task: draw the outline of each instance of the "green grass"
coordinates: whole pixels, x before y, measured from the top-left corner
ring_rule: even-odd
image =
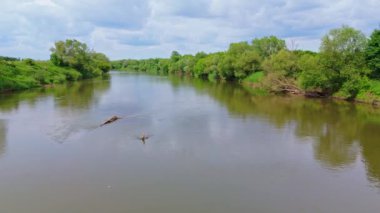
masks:
[[[10,61],[0,60],[0,92],[17,90],[28,89],[45,85],[50,84],[55,84],[62,83],[66,81],[73,81],[77,80],[81,78],[81,74],[77,71],[73,69],[65,67],[59,67],[54,65],[49,61],[34,61],[30,59],[27,59],[22,61]]]
[[[363,101],[363,102],[372,103],[375,101],[380,101],[380,81],[378,80],[370,80],[368,89],[367,89],[360,91],[356,98],[356,100]]]
[[[260,86],[252,86],[252,84],[260,83],[264,78],[264,74],[265,75],[263,71],[259,71],[261,72],[257,72],[253,73],[247,77],[243,80],[244,83],[242,84],[245,89],[249,91],[252,95],[261,96],[265,96],[269,95],[270,92]]]
[[[380,96],[380,81],[378,80],[371,80],[370,82],[370,86],[369,91],[373,94],[377,96]]]
[[[244,82],[253,83],[259,83],[264,77],[264,72],[260,71],[262,72],[257,72],[253,73],[247,77],[243,80]]]

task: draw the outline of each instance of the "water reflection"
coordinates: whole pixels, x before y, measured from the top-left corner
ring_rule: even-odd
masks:
[[[80,109],[87,110],[97,105],[101,97],[110,87],[110,82],[109,78],[104,78],[102,79],[89,80],[84,82],[76,82],[55,88],[51,89],[49,92],[53,93],[56,98],[55,102],[58,107],[62,109],[73,109],[77,110]]]
[[[374,121],[371,118],[371,121],[363,125],[362,131],[360,131],[359,136],[361,144],[361,151],[363,159],[366,164],[367,170],[367,174],[370,180],[375,183],[379,188],[380,186],[380,134],[378,122]]]
[[[78,82],[62,87],[55,88],[50,91],[54,94],[55,100],[54,102],[59,116],[55,116],[56,119],[50,123],[50,128],[52,131],[48,133],[55,141],[62,143],[73,137],[78,136],[96,128],[99,126],[96,114],[90,110],[97,107],[102,97],[109,89],[111,84],[109,79],[90,80],[85,82]]]
[[[325,167],[329,169],[340,169],[345,168],[353,164],[357,159],[360,154],[366,166],[369,180],[378,186],[380,182],[380,110],[370,106],[336,101],[316,99],[311,100],[298,97],[283,97],[275,96],[265,97],[254,95],[246,89],[236,85],[217,83],[211,84],[199,80],[171,78],[171,81],[174,88],[184,85],[194,87],[199,93],[208,95],[227,108],[232,116],[244,118],[248,117],[265,119],[278,128],[283,128],[287,125],[294,125],[294,135],[301,139],[311,139],[313,142],[314,158],[318,161]]]
[[[63,109],[75,108],[76,109],[87,109],[98,102],[100,95],[105,92],[109,89],[110,85],[110,76],[106,76],[102,78],[88,80],[79,82],[72,82],[60,85],[55,85],[54,87],[40,88],[25,91],[10,93],[0,94],[0,112],[9,112],[18,110],[21,104],[26,104],[32,107],[36,105],[38,102],[47,98],[54,97],[56,105]]]
[[[7,134],[7,129],[6,120],[0,119],[0,157],[5,153],[7,144],[6,138]]]
[[[24,103],[30,106],[34,106],[39,99],[42,98],[46,97],[46,94],[42,93],[43,89],[34,89],[36,90],[25,91],[12,93],[0,94],[0,112],[8,112],[17,111],[19,108],[21,103]]]
[[[91,115],[91,109],[96,108],[103,95],[109,90],[111,84],[108,76],[103,78],[94,79],[78,82],[74,82],[47,88],[41,88],[28,91],[18,92],[10,94],[2,94],[0,97],[0,113],[9,113],[18,111],[25,105],[24,109],[30,120],[40,120],[39,125],[44,126],[45,133],[51,137],[54,141],[62,143],[72,136],[79,134],[97,127],[99,121],[96,116]],[[40,108],[46,108],[45,111],[36,110],[37,103]],[[53,111],[48,107],[52,102],[54,105]],[[53,115],[48,117],[49,112]]]
[[[118,212],[122,209],[127,212],[146,212],[150,210],[157,212],[217,212],[357,212],[363,211],[374,212],[379,208],[378,188],[380,181],[379,156],[379,112],[371,107],[323,100],[310,100],[294,97],[263,97],[254,95],[238,85],[210,83],[186,79],[175,79],[115,73],[111,80],[98,80],[82,82],[18,94],[0,99],[0,149],[2,153],[0,163],[0,207],[5,212],[76,212],[80,209],[90,212]],[[100,124],[113,115],[123,117],[118,121],[100,128]],[[40,206],[41,200],[47,201],[48,207]],[[369,187],[366,177],[373,183]],[[2,100],[11,100],[8,105]]]

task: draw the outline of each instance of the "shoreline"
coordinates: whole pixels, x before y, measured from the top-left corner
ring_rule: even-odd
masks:
[[[257,83],[245,82],[240,82],[238,83],[244,87],[242,88],[248,87],[253,90],[260,89],[264,90],[270,94],[279,95],[279,94],[293,96],[302,97],[306,99],[327,99],[344,101],[350,103],[371,105],[376,108],[380,108],[380,99],[366,100],[356,98],[352,100],[349,100],[343,97],[334,96],[330,96],[319,94],[316,92],[307,92],[299,91],[295,92],[295,91],[289,92],[291,91],[285,91],[279,92],[269,91],[261,87]],[[23,89],[15,89],[1,90],[0,95],[7,95],[29,90],[45,88],[53,88],[57,85],[61,85],[69,83],[83,81],[89,79],[81,79],[76,81],[67,81],[60,83],[55,83],[43,84],[35,87]],[[127,72],[142,73],[138,71],[117,70],[111,70],[117,72]],[[100,76],[101,77],[108,76],[106,75]],[[232,83],[227,81],[224,83]],[[176,75],[176,77],[182,77],[177,75]],[[146,72],[141,74],[147,74]],[[164,76],[169,76],[168,74]],[[195,77],[187,76],[193,78]],[[154,75],[157,76],[159,75]],[[94,78],[89,78],[92,79]]]
[[[276,95],[280,94],[292,96],[302,97],[306,99],[328,99],[335,100],[344,101],[348,103],[361,104],[372,105],[373,107],[380,108],[380,97],[379,99],[367,100],[359,99],[357,98],[350,100],[346,98],[337,96],[330,96],[321,94],[317,92],[302,92],[304,91],[290,92],[286,91],[278,92],[270,91],[266,90],[268,93]],[[252,89],[264,89],[255,83],[246,82],[242,82],[241,84]]]

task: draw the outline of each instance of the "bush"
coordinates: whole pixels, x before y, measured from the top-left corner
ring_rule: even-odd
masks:
[[[55,43],[55,47],[51,48],[52,53],[50,58],[51,62],[57,66],[63,67],[67,67],[72,68],[77,70],[81,73],[83,78],[88,78],[95,77],[107,72],[111,69],[111,64],[108,58],[104,54],[95,52],[90,50],[85,43],[82,43],[76,40],[67,40],[65,41],[59,41]]]

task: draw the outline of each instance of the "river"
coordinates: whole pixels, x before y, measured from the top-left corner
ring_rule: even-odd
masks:
[[[378,212],[380,208],[380,110],[368,105],[355,104],[318,99],[306,99],[298,97],[264,96],[254,95],[238,85],[211,83],[195,80],[112,72],[109,78],[85,81],[48,88],[0,95],[0,213],[7,213],[165,213],[246,213],[250,212],[267,213],[294,213],[298,212],[319,213],[367,213]],[[98,126],[114,114],[123,118],[113,123],[99,128]],[[150,136],[144,143],[138,138],[143,134]]]

